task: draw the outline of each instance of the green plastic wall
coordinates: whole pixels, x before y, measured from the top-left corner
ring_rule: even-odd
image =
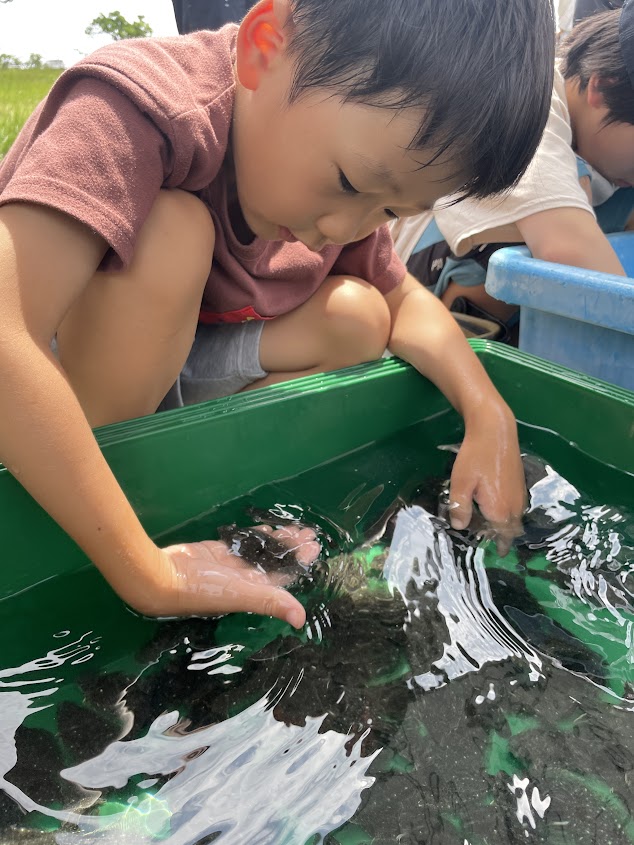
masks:
[[[149,532],[154,536],[168,535],[218,504],[230,501],[268,483],[296,475],[425,421],[421,448],[429,453],[459,431],[457,417],[439,391],[410,367],[397,359],[385,360],[321,376],[315,376],[245,394],[100,429],[95,433],[105,456]],[[634,394],[497,344],[477,341],[472,344],[496,385],[521,421],[533,427],[557,432],[562,454],[570,443],[597,461],[599,474],[617,466],[621,480],[631,474],[634,490]],[[0,580],[0,599],[54,576],[67,573],[88,564],[84,555],[29,496],[5,469],[0,467],[0,501],[3,565]],[[386,471],[379,460],[365,471],[380,480]],[[558,454],[547,454],[545,458],[555,461]]]

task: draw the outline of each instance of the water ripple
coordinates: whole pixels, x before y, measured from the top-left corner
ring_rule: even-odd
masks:
[[[468,549],[463,568],[456,564],[452,543],[438,522],[418,505],[399,511],[390,550],[384,569],[384,575],[391,590],[400,592],[409,611],[406,625],[411,624],[431,602],[445,619],[449,642],[444,642],[442,655],[433,661],[430,671],[414,676],[413,681],[425,690],[437,688],[456,678],[479,669],[486,663],[502,661],[512,656],[524,658],[529,665],[531,681],[540,677],[541,659],[528,643],[522,639],[501,615],[493,602],[483,560],[483,549]]]

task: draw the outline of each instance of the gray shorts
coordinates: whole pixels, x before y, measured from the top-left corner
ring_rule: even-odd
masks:
[[[158,410],[167,410],[234,394],[246,386],[266,376],[266,372],[260,367],[259,354],[260,340],[264,322],[255,320],[242,323],[198,324],[193,345],[186,362],[177,380],[161,403]]]

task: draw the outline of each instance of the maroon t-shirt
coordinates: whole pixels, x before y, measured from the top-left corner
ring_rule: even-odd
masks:
[[[121,41],[98,50],[62,74],[44,102],[35,111],[0,166],[0,204],[23,200],[50,206],[80,220],[104,238],[110,247],[101,269],[112,271],[129,267],[138,234],[161,188],[179,188],[197,194],[209,208],[216,230],[213,264],[203,297],[201,319],[214,322],[276,317],[306,302],[330,273],[360,276],[386,294],[402,282],[406,270],[394,252],[388,228],[383,227],[365,239],[344,247],[331,245],[314,254],[302,244],[256,239],[247,246],[239,242],[231,228],[227,205],[227,181],[223,164],[229,140],[236,86],[232,64],[237,28],[231,24],[216,32],[204,31],[181,37]]]

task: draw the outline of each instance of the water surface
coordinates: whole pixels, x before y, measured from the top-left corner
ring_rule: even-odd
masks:
[[[164,842],[186,845],[363,845],[493,845],[524,842],[617,845],[634,842],[634,509],[632,479],[585,456],[550,432],[523,428],[523,443],[534,452],[526,464],[532,500],[525,533],[508,556],[499,558],[493,542],[450,530],[440,516],[449,454],[437,451],[420,456],[421,431],[414,427],[397,437],[219,507],[181,531],[189,540],[229,522],[247,525],[256,513],[274,522],[297,519],[316,524],[324,543],[323,560],[293,588],[307,608],[308,624],[300,633],[277,621],[240,614],[215,620],[150,621],[126,610],[93,569],[50,581],[0,603],[5,640],[0,668],[0,842],[129,845]]]

